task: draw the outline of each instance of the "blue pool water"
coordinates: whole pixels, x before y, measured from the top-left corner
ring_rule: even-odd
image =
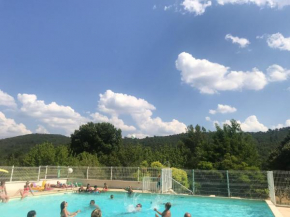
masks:
[[[187,212],[191,213],[193,217],[272,217],[274,216],[264,201],[239,200],[218,198],[196,197],[189,196],[167,195],[143,194],[135,193],[133,196],[129,197],[124,193],[107,192],[100,194],[65,194],[36,197],[30,196],[22,201],[19,200],[21,199],[13,200],[6,204],[0,204],[0,217],[25,217],[30,210],[36,210],[37,214],[37,217],[60,217],[60,204],[63,200],[68,202],[68,211],[73,212],[79,209],[82,211],[76,216],[81,217],[90,217],[92,210],[89,206],[90,200],[95,200],[101,209],[104,217],[153,217],[155,212],[152,210],[156,207],[161,213],[164,209],[164,203],[171,202],[172,206],[171,209],[172,217],[182,217],[186,211]],[[134,206],[139,203],[143,205],[141,212],[131,212],[134,210]],[[111,194],[115,195],[113,200],[108,198]]]

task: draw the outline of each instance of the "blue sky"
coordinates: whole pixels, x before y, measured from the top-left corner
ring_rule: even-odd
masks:
[[[122,129],[124,136],[135,136],[141,138],[146,136],[178,134],[185,131],[186,126],[199,124],[210,130],[214,130],[214,123],[222,124],[233,118],[240,121],[243,131],[265,131],[290,125],[290,0],[193,0],[163,1],[143,0],[69,1],[8,1],[0,0],[0,139],[30,133],[55,133],[69,135],[82,124],[91,121],[98,122],[107,121]]]

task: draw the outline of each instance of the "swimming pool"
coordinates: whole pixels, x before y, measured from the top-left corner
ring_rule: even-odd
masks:
[[[80,217],[89,217],[92,210],[89,206],[90,200],[95,200],[101,209],[104,217],[110,217],[114,216],[123,217],[153,217],[155,212],[152,210],[156,207],[160,211],[164,211],[164,203],[171,202],[172,206],[171,209],[172,217],[182,217],[186,211],[187,212],[191,213],[193,217],[272,217],[274,216],[268,206],[264,201],[243,200],[232,199],[214,198],[171,195],[144,194],[136,193],[129,198],[126,193],[107,192],[100,194],[64,194],[35,197],[31,196],[21,201],[19,200],[21,199],[13,200],[6,204],[0,204],[0,217],[22,217],[26,216],[27,212],[31,210],[36,210],[37,214],[37,217],[60,217],[60,204],[63,200],[68,202],[68,211],[73,212],[79,209],[83,211],[76,216]],[[143,205],[141,212],[131,212],[134,210],[134,206],[139,203]],[[112,193],[114,196],[114,200],[108,199]]]

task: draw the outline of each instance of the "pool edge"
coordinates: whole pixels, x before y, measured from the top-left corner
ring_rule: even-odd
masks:
[[[275,217],[283,217],[283,216],[276,206],[269,200],[265,200],[265,201]]]

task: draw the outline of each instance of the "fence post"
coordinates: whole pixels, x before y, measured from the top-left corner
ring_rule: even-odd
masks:
[[[110,180],[112,180],[112,174],[113,176],[112,172],[112,168],[114,167],[111,167],[111,175]]]
[[[10,182],[12,182],[13,175],[14,169],[14,164],[12,167],[10,179]]]
[[[39,166],[38,172],[38,176],[37,180],[39,181],[40,180],[40,176],[41,166]]]
[[[267,177],[269,192],[269,196],[273,204],[276,205],[275,189],[273,173],[273,171],[267,171]]]
[[[45,181],[47,178],[47,174],[48,166],[46,166],[45,177]]]
[[[88,174],[89,170],[89,167],[87,167],[87,171],[86,175],[87,177],[85,178],[89,179],[89,172]]]
[[[139,181],[139,166],[138,168],[138,183]]]
[[[192,182],[193,188],[192,186],[193,195],[195,195],[195,181],[194,172],[194,168],[192,171]]]
[[[227,179],[227,187],[228,193],[228,197],[231,197],[230,191],[229,178],[229,174],[227,169],[226,173]]]

